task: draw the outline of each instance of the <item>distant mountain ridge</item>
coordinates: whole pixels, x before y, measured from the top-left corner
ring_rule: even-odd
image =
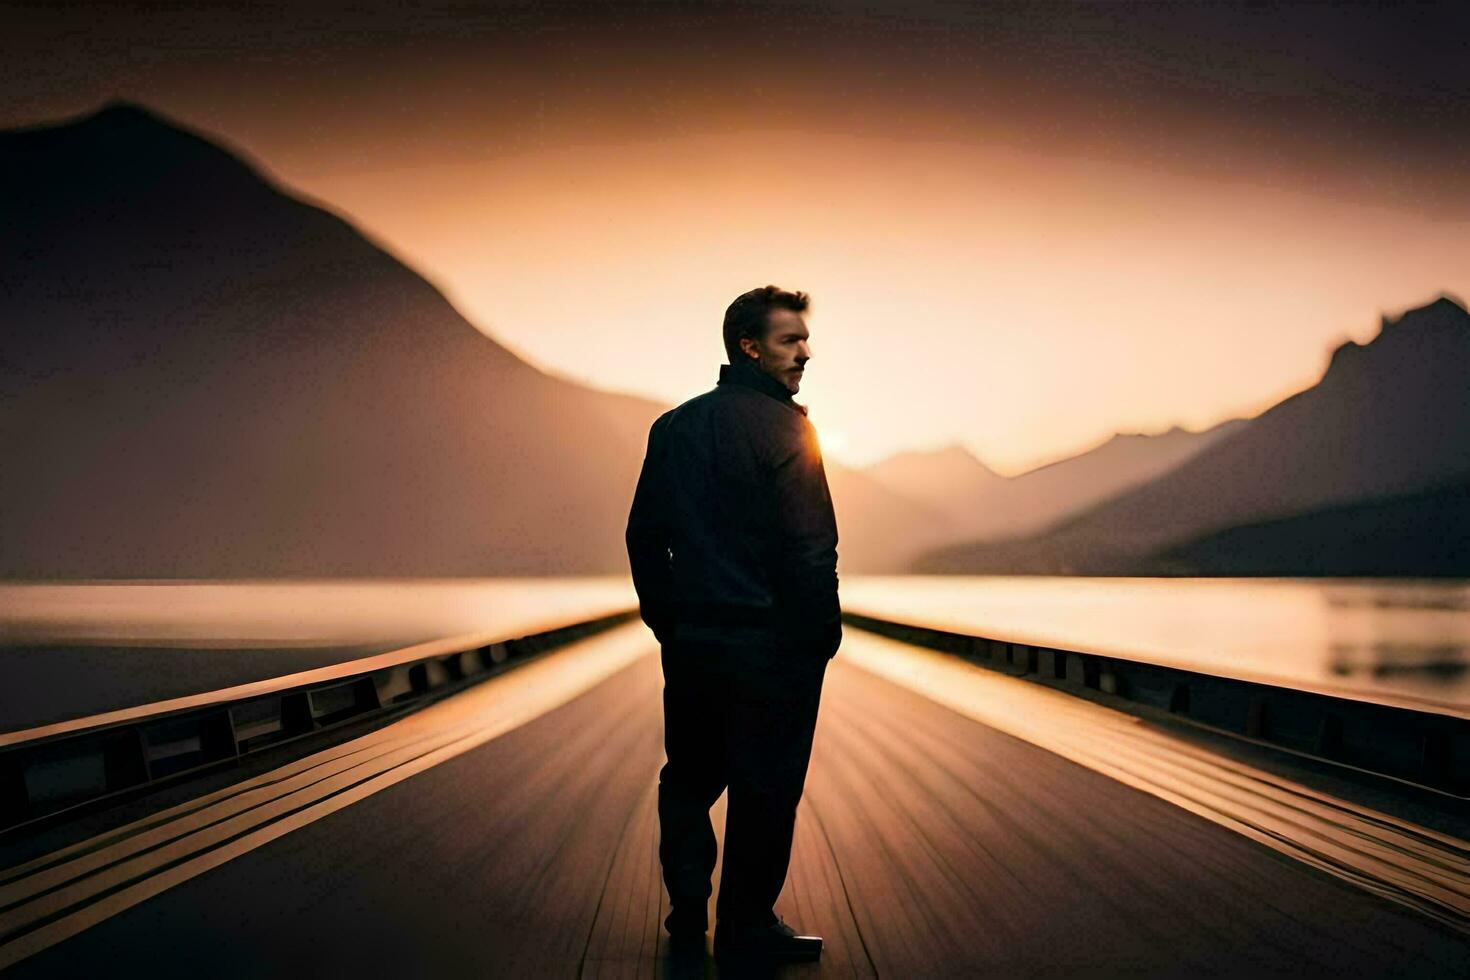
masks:
[[[993,472],[963,446],[951,445],[934,450],[917,450],[900,452],[863,468],[862,472],[883,486],[930,509],[942,518],[954,537],[961,539],[982,523],[976,518],[984,512],[975,504],[995,487],[1005,482],[1005,478]]]
[[[1333,351],[1326,373],[1315,386],[1293,395],[1161,477],[1089,508],[1045,533],[1005,541],[972,543],[937,549],[916,562],[916,570],[935,572],[1026,572],[1104,574],[1130,573],[1154,556],[1228,529],[1435,489],[1470,478],[1470,312],[1446,295],[1393,319],[1384,317],[1381,331],[1368,345],[1346,342]]]
[[[649,399],[598,391],[541,373],[470,325],[434,287],[340,217],[275,185],[257,167],[201,135],[134,103],[115,103],[74,120],[0,133],[0,210],[9,226],[0,240],[0,450],[9,468],[0,485],[0,578],[538,575],[627,572],[623,533],[650,422],[669,406]],[[840,563],[848,571],[896,571],[922,549],[943,540],[935,516],[856,473],[828,463],[841,528]]]
[[[894,491],[942,512],[950,522],[951,540],[999,539],[1035,533],[1093,504],[1164,473],[1240,427],[1245,420],[1231,420],[1197,433],[1177,427],[1156,435],[1119,433],[1092,449],[1008,478],[997,475],[960,445],[934,451],[900,453],[867,467],[865,472]]]

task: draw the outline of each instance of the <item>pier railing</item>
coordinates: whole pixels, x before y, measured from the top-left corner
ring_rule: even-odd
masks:
[[[327,667],[132,708],[0,734],[0,833],[32,827],[78,810],[237,763],[250,756],[296,743],[315,747],[315,738],[354,725],[385,721],[514,667],[535,655],[630,620],[637,611],[623,610],[517,635],[489,632],[456,636]]]
[[[844,622],[894,639],[957,655],[974,664],[1093,699],[1144,717],[1186,724],[1200,729],[1463,798],[1470,794],[1470,719],[1428,710],[1419,710],[1211,674],[1120,657],[1013,642],[848,611]]]
[[[537,654],[633,619],[637,611],[622,610],[512,636],[488,632],[452,637],[315,670],[0,735],[0,834],[36,826],[92,805],[113,801],[297,743],[303,754],[332,732],[380,723],[510,669]],[[1422,711],[1093,653],[1012,642],[847,611],[843,619],[852,626],[961,657],[977,665],[1096,700],[1148,718],[1174,722],[1458,797],[1470,794],[1470,719],[1426,710]]]

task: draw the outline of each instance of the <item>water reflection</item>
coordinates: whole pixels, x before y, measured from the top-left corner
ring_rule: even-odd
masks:
[[[207,648],[341,645],[345,644],[410,642],[484,630],[523,629],[529,633],[539,624],[555,625],[629,608],[637,603],[629,580],[620,577],[580,578],[295,581],[274,582],[0,583],[0,645],[79,643]]]
[[[1368,646],[1335,643],[1332,647],[1332,661],[1329,668],[1336,674],[1347,675],[1356,672],[1365,672],[1379,677],[1397,673],[1424,672],[1444,678],[1454,677],[1465,671],[1464,651],[1453,646],[1425,647],[1409,644],[1379,643]]]
[[[1463,581],[1422,581],[1267,579],[1128,579],[952,576],[858,577],[842,583],[843,602],[846,609],[1027,644],[1087,651],[1393,703],[1470,714],[1470,585]]]
[[[1470,669],[1470,589],[1460,584],[1376,582],[1320,586],[1327,609],[1331,671],[1341,677],[1358,673],[1374,677],[1422,673],[1443,682],[1458,677]]]

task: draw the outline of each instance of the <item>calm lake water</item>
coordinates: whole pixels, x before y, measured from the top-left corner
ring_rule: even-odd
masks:
[[[910,576],[906,577],[844,577],[840,588],[845,609],[1019,642],[1126,657],[1470,715],[1470,581],[1148,579]],[[375,646],[382,648],[452,635],[500,628],[525,632],[632,606],[637,599],[627,578],[187,583],[0,584],[0,647],[32,647],[32,660],[47,649],[98,647],[174,649],[212,658],[229,658],[231,650],[280,648],[284,658],[269,668],[287,670],[288,649]]]
[[[202,693],[342,663],[423,642],[471,633],[518,636],[629,609],[637,600],[627,579],[376,580],[372,582],[116,582],[75,585],[0,583],[0,733]]]
[[[630,581],[622,577],[580,578],[356,580],[280,582],[159,582],[74,584],[0,583],[0,645],[80,643],[213,647],[297,647],[408,643],[488,630],[529,632],[628,608],[637,602]]]
[[[856,577],[841,584],[845,610],[1020,643],[1104,654],[1470,716],[1470,580],[1141,579],[949,576]]]
[[[614,578],[281,582],[205,582],[58,584],[0,583],[0,731],[11,731],[225,688],[359,659],[425,641],[469,634],[523,635],[631,608],[637,601],[628,579]]]

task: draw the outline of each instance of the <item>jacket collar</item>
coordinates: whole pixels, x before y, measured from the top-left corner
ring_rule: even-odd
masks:
[[[783,384],[760,369],[753,360],[746,359],[736,364],[720,364],[717,385],[736,384],[765,393],[799,412],[804,416],[807,415],[807,407],[793,400],[791,391]]]

